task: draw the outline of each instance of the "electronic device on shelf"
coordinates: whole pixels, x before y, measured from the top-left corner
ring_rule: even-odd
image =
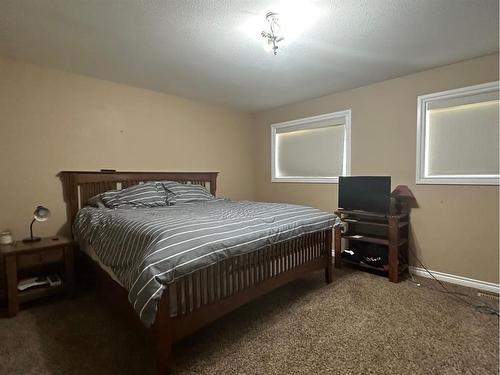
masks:
[[[62,281],[59,275],[56,274],[52,275],[39,277],[35,277],[24,279],[19,281],[17,288],[20,292],[28,289],[37,287],[48,286],[52,287],[61,285]]]
[[[19,291],[23,291],[34,287],[46,286],[49,285],[48,279],[45,277],[31,277],[33,278],[29,278],[21,280],[20,280],[17,287]]]
[[[391,176],[354,176],[344,177],[340,176],[339,180],[338,207],[347,210],[358,210],[377,213],[389,213],[391,204]]]

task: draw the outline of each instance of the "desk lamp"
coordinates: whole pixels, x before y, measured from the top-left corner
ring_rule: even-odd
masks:
[[[48,208],[41,206],[37,206],[35,210],[33,215],[34,217],[30,225],[30,237],[28,238],[23,239],[23,242],[35,242],[41,240],[41,238],[39,237],[33,236],[33,225],[35,221],[37,221],[42,222],[47,220],[50,216],[50,211]]]

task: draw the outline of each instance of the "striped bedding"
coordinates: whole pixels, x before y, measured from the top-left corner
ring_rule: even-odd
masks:
[[[146,183],[137,185],[120,190],[114,190],[103,193],[97,197],[93,197],[90,199],[101,198],[106,207],[114,208],[118,208],[126,206],[143,207],[148,207],[165,206],[167,203],[167,193],[160,182],[148,182]]]
[[[169,203],[170,205],[182,203],[186,203],[194,201],[205,201],[214,199],[214,196],[207,191],[205,187],[199,185],[191,184],[181,184],[174,182],[164,182],[163,185],[169,195]]]
[[[77,239],[85,241],[92,246],[103,264],[110,267],[129,292],[129,300],[145,325],[149,326],[154,322],[158,301],[167,285],[179,277],[210,265],[225,258],[242,254],[282,241],[301,236],[306,233],[329,229],[335,224],[336,216],[310,207],[288,204],[260,203],[245,201],[237,202],[220,199],[206,201],[178,204],[170,206],[147,208],[124,208],[114,209],[86,207],[80,210],[75,221],[74,230]]]

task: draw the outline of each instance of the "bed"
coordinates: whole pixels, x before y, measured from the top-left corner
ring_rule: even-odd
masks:
[[[332,227],[336,217],[308,207],[292,205],[248,202],[233,202],[221,199],[197,203],[187,203],[166,207],[130,210],[98,209],[87,207],[88,198],[109,190],[125,188],[149,181],[170,181],[204,186],[216,197],[217,172],[86,172],[64,171],[60,173],[71,226],[77,233],[84,252],[91,258],[99,273],[101,292],[109,295],[109,301],[119,301],[151,333],[155,343],[159,374],[169,374],[171,350],[173,343],[246,303],[309,272],[324,270],[326,283],[332,282]],[[139,228],[146,233],[154,220],[155,225],[166,218],[171,223],[189,223],[189,228],[181,225],[169,227],[168,234],[147,246],[138,246],[139,238],[133,231],[121,232],[119,223],[127,223],[127,228]],[[113,241],[96,241],[101,237],[121,238],[122,242],[115,247]],[[208,233],[207,225],[218,230]],[[126,256],[141,253],[138,259]],[[106,230],[114,230],[112,237]],[[198,232],[195,238],[190,232]]]

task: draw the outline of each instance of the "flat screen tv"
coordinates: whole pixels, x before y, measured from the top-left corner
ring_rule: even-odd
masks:
[[[339,177],[338,207],[347,210],[360,210],[378,213],[390,213],[391,176],[350,176],[348,177]]]

